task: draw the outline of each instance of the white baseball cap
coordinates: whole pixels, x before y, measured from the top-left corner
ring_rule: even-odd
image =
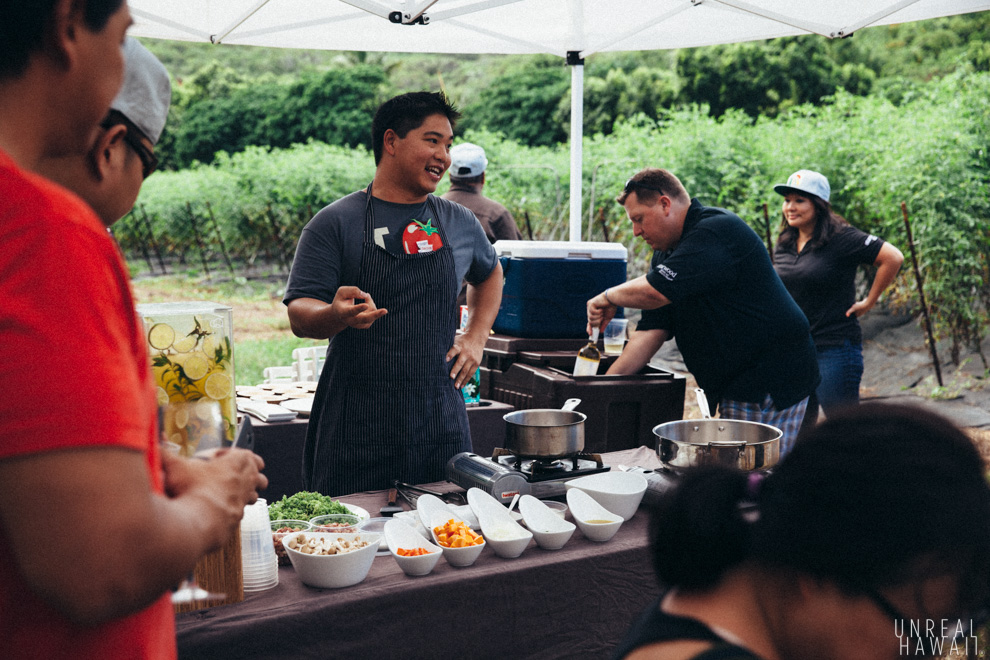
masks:
[[[828,179],[823,175],[817,172],[809,170],[799,170],[791,175],[785,184],[779,184],[774,186],[774,191],[781,195],[786,195],[792,192],[799,192],[813,195],[818,197],[827,202],[830,200],[830,185]]]
[[[120,112],[138,128],[153,144],[157,144],[166,122],[171,98],[171,85],[168,73],[163,64],[135,38],[127,37],[123,46],[123,51],[125,66],[123,84],[118,94],[111,103],[110,108]]]
[[[450,175],[456,178],[470,178],[475,177],[485,172],[488,162],[483,147],[470,143],[460,143],[452,148],[450,152],[451,160]]]

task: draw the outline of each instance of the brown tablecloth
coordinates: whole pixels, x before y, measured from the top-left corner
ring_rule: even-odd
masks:
[[[377,557],[366,580],[355,586],[336,590],[313,589],[302,584],[291,567],[281,568],[278,586],[267,591],[247,594],[243,602],[176,616],[179,658],[457,658],[607,658],[635,618],[659,592],[653,575],[647,541],[648,510],[641,508],[608,543],[594,543],[584,538],[579,529],[560,551],[543,551],[533,541],[519,559],[501,559],[487,548],[472,567],[453,568],[442,559],[430,575],[412,578],[404,575],[390,555]],[[605,454],[607,464],[658,467],[655,453],[647,448]],[[382,491],[340,498],[376,514],[386,500]],[[431,487],[456,489],[445,482]]]

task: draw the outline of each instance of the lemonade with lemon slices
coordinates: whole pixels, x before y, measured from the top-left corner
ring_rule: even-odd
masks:
[[[145,324],[153,374],[157,388],[159,405],[204,399],[218,401],[226,428],[227,440],[233,440],[236,427],[236,404],[235,399],[231,313],[231,307],[207,302],[183,302],[139,305],[138,312]]]

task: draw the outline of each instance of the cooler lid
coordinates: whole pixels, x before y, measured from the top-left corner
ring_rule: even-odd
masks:
[[[499,240],[493,245],[499,257],[542,259],[596,259],[627,260],[627,248],[620,243],[606,242],[535,241],[513,240]]]

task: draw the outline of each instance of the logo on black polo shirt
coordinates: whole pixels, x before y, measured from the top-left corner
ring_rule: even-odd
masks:
[[[662,264],[657,266],[656,271],[666,279],[672,282],[676,276],[676,272],[671,269],[665,265]]]
[[[873,242],[877,240],[879,240],[877,236],[873,235],[868,235],[865,241],[864,245],[868,246]]]

